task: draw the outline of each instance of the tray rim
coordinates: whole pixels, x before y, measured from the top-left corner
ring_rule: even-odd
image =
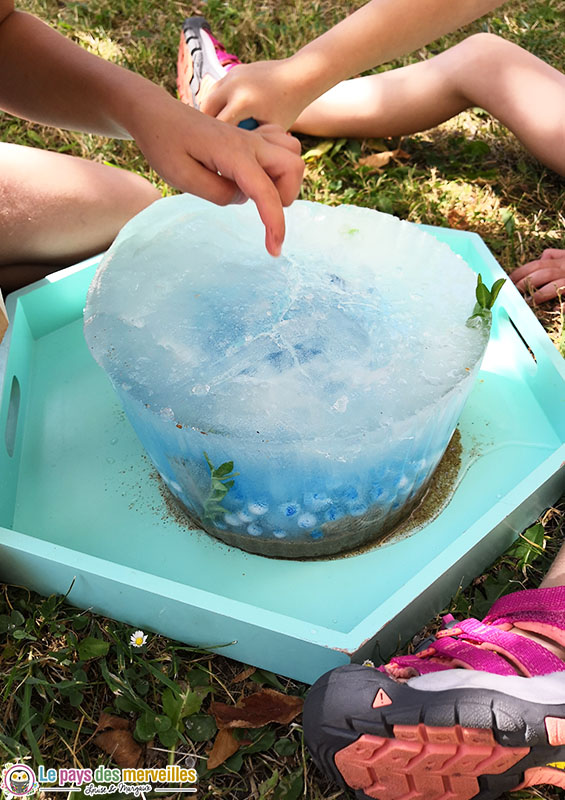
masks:
[[[241,624],[263,629],[267,632],[348,655],[357,653],[385,627],[414,603],[460,561],[529,500],[549,481],[565,478],[565,445],[563,443],[533,470],[432,560],[426,564],[426,589],[422,592],[421,569],[384,601],[346,632],[340,631],[210,592],[54,543],[8,528],[0,527],[0,548],[64,565],[124,585],[124,574],[130,575],[127,586],[134,579],[135,590],[157,594],[188,606],[196,607],[210,614],[226,616],[226,603],[229,603],[229,618]],[[550,367],[554,369],[561,381],[565,382],[565,362],[515,287],[508,280],[501,294],[502,306],[518,331]],[[10,320],[18,313],[18,301],[30,293],[96,265],[103,255],[98,255],[59,271],[7,296],[7,306]],[[508,277],[477,233],[421,226],[433,235],[444,230],[461,241],[466,240],[489,266],[493,277]],[[9,357],[12,325],[10,325],[0,351],[0,411],[2,407],[4,371]],[[0,577],[5,572],[0,563]]]
[[[381,628],[417,599],[421,592],[421,572],[433,573],[429,585],[440,579],[444,572],[445,559],[453,566],[496,528],[507,520],[510,514],[526,502],[532,494],[526,484],[534,474],[542,486],[561,471],[565,479],[565,443],[488,511],[479,518],[445,549],[401,586],[374,610],[346,632],[327,627],[229,598],[230,616],[240,622],[246,622],[269,630],[313,643],[353,653],[376,631],[375,621],[377,617],[386,618]],[[77,550],[37,538],[31,535],[0,526],[0,546],[31,554],[124,584],[123,571],[128,574],[128,586],[134,579],[137,588],[191,605],[213,613],[225,613],[223,606],[229,599],[220,595]]]

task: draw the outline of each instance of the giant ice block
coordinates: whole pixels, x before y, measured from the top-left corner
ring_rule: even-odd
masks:
[[[281,557],[313,557],[355,548],[384,534],[414,507],[422,495],[451,438],[488,342],[488,325],[482,319],[466,324],[474,306],[475,273],[450,248],[413,225],[377,211],[349,206],[333,208],[299,200],[286,212],[287,234],[281,258],[273,259],[263,248],[264,233],[254,205],[216,207],[186,194],[157,201],[125,226],[106,255],[90,287],[85,312],[85,336],[95,358],[107,372],[131,422],[166,485],[193,521],[220,539],[255,553]]]

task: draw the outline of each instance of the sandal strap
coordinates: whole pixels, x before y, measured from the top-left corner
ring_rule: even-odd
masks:
[[[424,650],[413,655],[395,657],[389,662],[395,672],[407,669],[413,670],[420,675],[460,666],[474,670],[509,676],[522,675],[527,677],[565,671],[565,663],[555,655],[538,643],[526,637],[491,626],[471,618],[456,624],[456,626],[439,632],[435,640]]]
[[[440,671],[453,669],[453,663],[446,663],[430,660],[426,660],[415,655],[393,657],[388,664],[380,666],[376,669],[386,674],[397,675],[405,670],[412,670],[417,675],[422,675]],[[407,675],[405,677],[414,677],[414,675]]]
[[[518,671],[528,677],[556,672],[565,671],[565,663],[559,658],[542,645],[526,637],[485,624],[475,619],[466,619],[449,631],[449,638],[454,637],[477,643],[481,649],[486,648],[499,652],[516,667]]]
[[[463,638],[448,636],[439,639],[430,646],[438,655],[450,659],[454,668],[457,664],[453,662],[459,662],[468,668],[478,671],[483,671],[501,675],[516,676],[518,670],[507,660],[492,650],[466,643]]]
[[[518,672],[508,661],[494,652],[467,643],[450,636],[445,636],[435,640],[428,648],[414,655],[400,656],[392,658],[388,666],[392,665],[395,672],[399,670],[410,669],[421,675],[446,669],[452,669],[458,667],[510,676],[515,676]]]
[[[565,586],[519,591],[505,596],[496,601],[483,622],[473,618],[458,622],[450,615],[444,617],[444,629],[425,643],[430,646],[413,655],[394,657],[381,671],[403,677],[402,673],[414,672],[420,675],[460,667],[509,676],[519,674],[529,677],[565,671],[565,662],[538,642],[505,629],[512,626],[539,633],[549,639],[565,646]]]
[[[493,625],[506,623],[515,624],[522,621],[531,622],[556,628],[565,633],[565,586],[543,588],[520,591],[503,596],[493,604],[489,613],[484,619],[485,623]]]
[[[565,647],[565,586],[559,586],[530,590],[525,590],[506,595],[494,603],[484,622],[493,625],[499,625],[506,624],[537,633]]]

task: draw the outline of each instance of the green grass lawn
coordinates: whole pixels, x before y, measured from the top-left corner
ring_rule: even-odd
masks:
[[[262,671],[245,672],[243,666],[217,654],[203,653],[151,633],[141,649],[130,646],[131,628],[69,607],[62,598],[43,599],[21,587],[4,587],[0,600],[0,761],[26,758],[33,764],[71,768],[115,763],[106,751],[119,741],[130,761],[137,756],[147,766],[177,763],[194,756],[200,774],[198,798],[218,797],[261,800],[335,800],[348,796],[324,779],[313,767],[303,746],[299,716],[289,725],[271,723],[237,733],[241,747],[222,764],[210,771],[206,760],[217,729],[210,702],[234,703],[262,686],[302,698],[307,687]],[[544,247],[565,247],[565,182],[531,158],[510,133],[478,108],[430,131],[402,139],[402,147],[411,157],[400,163],[391,162],[379,175],[358,164],[363,155],[398,146],[399,141],[338,140],[308,159],[302,197],[331,204],[346,202],[376,208],[416,222],[463,227],[480,233],[506,271],[540,254]],[[59,0],[25,0],[18,7],[36,14],[95,53],[133,69],[175,91],[176,47],[183,17],[204,13],[228,48],[246,61],[287,55],[352,10],[349,4],[324,0],[307,2],[234,0],[230,2],[159,3],[154,0],[97,0],[78,2]],[[565,504],[547,512],[519,543],[451,604],[453,613],[483,616],[494,599],[512,588],[537,586],[563,539]],[[466,29],[441,40],[393,66],[427,57],[479,30],[489,30],[511,39],[565,72],[565,4],[560,0],[512,2]],[[148,177],[165,193],[172,192],[146,164],[135,144],[51,129],[0,114],[0,139],[34,146],[45,147],[130,169]],[[565,354],[563,308],[557,300],[535,311],[555,343]],[[106,739],[97,730],[103,711],[125,720],[121,731],[105,718]],[[558,791],[522,792],[521,797],[559,798]],[[304,137],[303,153],[320,143]]]

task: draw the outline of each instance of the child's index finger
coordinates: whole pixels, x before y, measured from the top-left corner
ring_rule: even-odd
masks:
[[[255,204],[266,230],[265,242],[266,248],[271,255],[276,256],[280,255],[285,233],[285,221],[281,196],[272,180],[260,165],[256,161],[255,165],[248,164],[244,171],[235,178],[238,185],[245,195],[252,200]]]

